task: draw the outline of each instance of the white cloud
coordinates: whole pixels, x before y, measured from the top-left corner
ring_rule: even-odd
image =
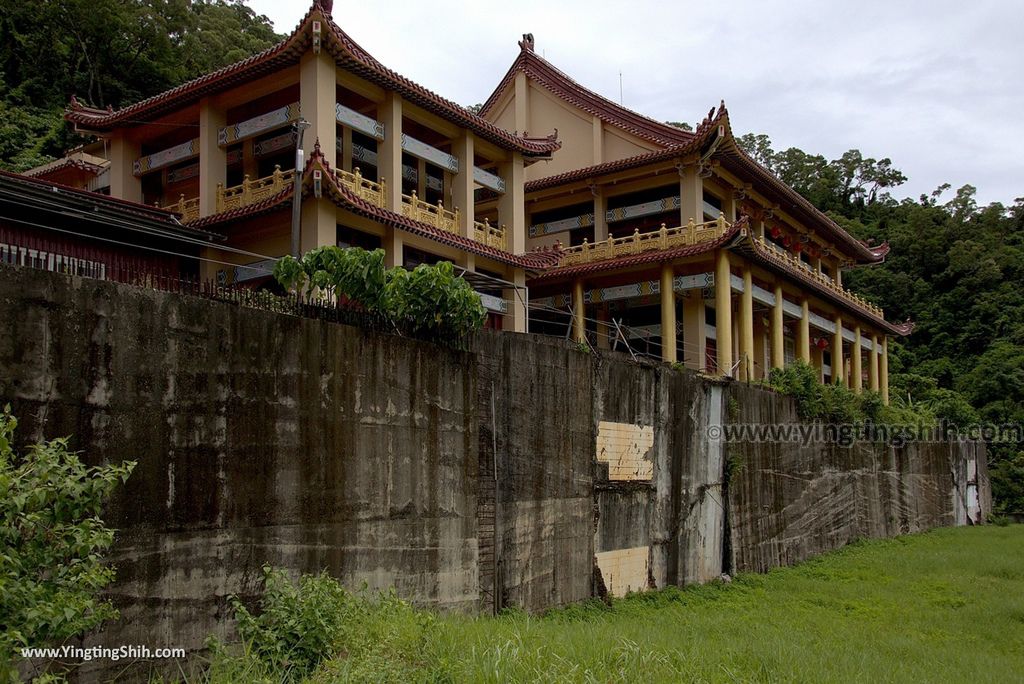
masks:
[[[534,32],[539,52],[582,84],[618,100],[620,71],[624,104],[658,119],[696,121],[723,97],[727,101],[736,131],[767,133],[779,149],[791,146],[832,157],[854,147],[868,156],[888,157],[912,179],[896,193],[914,197],[944,183],[977,185],[980,202],[1010,202],[1024,194],[1024,137],[1018,112],[1024,111],[1024,91],[1020,84],[1024,47],[1017,34],[1024,21],[1024,3],[994,0],[866,1],[859,2],[735,0],[715,2],[640,0],[609,2],[521,0],[515,3],[412,2],[362,3],[337,0],[334,19],[360,44],[388,66],[451,99],[468,105],[484,100],[515,58],[521,33]],[[252,8],[272,18],[279,32],[289,32],[309,8],[312,0],[249,0]]]

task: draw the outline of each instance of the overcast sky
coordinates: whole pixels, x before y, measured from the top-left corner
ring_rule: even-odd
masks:
[[[854,147],[871,157],[887,157],[911,179],[894,194],[915,197],[943,183],[977,185],[979,203],[998,201],[1008,204],[1024,194],[1024,77],[1024,3],[1017,0],[859,0],[723,0],[533,1],[472,3],[441,0],[426,2],[363,2],[335,0],[334,20],[357,42],[392,69],[454,101],[468,106],[485,100],[516,56],[521,33],[533,32],[538,52],[585,86],[618,101],[621,71],[623,105],[657,119],[696,122],[723,98],[728,105],[735,134],[767,133],[777,151],[792,146],[833,158]],[[290,32],[312,4],[310,0],[248,0],[251,8],[270,17],[279,33]]]

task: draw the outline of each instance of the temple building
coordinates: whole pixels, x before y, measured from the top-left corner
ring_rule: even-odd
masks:
[[[540,319],[548,312],[548,329],[558,330],[556,311],[572,311],[572,338],[602,347],[623,343],[699,371],[755,380],[797,358],[813,365],[824,382],[841,382],[858,391],[867,386],[888,398],[887,336],[909,333],[909,325],[892,325],[879,308],[842,287],[842,269],[883,261],[889,246],[870,246],[857,240],[741,150],[733,136],[724,102],[691,132],[644,117],[585,88],[536,53],[532,34],[520,41],[520,53],[480,112],[501,128],[518,131],[557,129],[563,147],[550,162],[526,169],[527,249],[563,245],[559,264],[530,279],[531,310]]]
[[[517,58],[477,114],[424,88],[378,62],[334,22],[330,1],[317,0],[290,36],[262,53],[117,111],[92,108],[73,100],[66,119],[97,140],[71,157],[32,171],[43,178],[173,212],[184,227],[220,238],[201,249],[200,278],[256,286],[266,283],[276,258],[326,245],[384,248],[388,265],[408,267],[447,259],[458,265],[481,294],[494,328],[561,335],[598,348],[624,348],[704,372],[754,381],[798,358],[816,367],[822,380],[888,393],[887,338],[908,333],[910,324],[894,325],[873,305],[842,287],[843,269],[882,262],[889,248],[861,243],[742,151],[734,138],[725,104],[711,110],[693,132],[644,117],[587,89],[535,53],[533,35],[523,36]]]

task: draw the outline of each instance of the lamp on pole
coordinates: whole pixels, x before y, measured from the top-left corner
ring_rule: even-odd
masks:
[[[291,255],[296,258],[300,258],[301,191],[304,162],[303,140],[304,131],[312,124],[301,118],[293,124],[296,131],[296,143],[295,164],[291,234]]]

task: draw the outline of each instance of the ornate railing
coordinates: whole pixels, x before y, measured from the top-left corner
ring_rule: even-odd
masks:
[[[164,209],[181,214],[181,222],[186,223],[195,220],[199,218],[199,198],[186,199],[183,193],[176,203],[162,207]]]
[[[589,244],[585,238],[583,244],[564,249],[560,265],[565,266],[605,260],[627,255],[637,254],[648,251],[661,251],[676,247],[693,245],[719,238],[729,229],[729,224],[722,215],[717,220],[698,224],[691,220],[686,226],[667,228],[664,223],[659,230],[641,234],[637,228],[632,235],[618,238],[610,236],[605,240]]]
[[[473,221],[474,237],[476,241],[498,249],[507,250],[507,245],[506,238],[507,232],[505,226],[498,227],[490,224],[488,218],[481,222]]]
[[[383,180],[376,182],[363,177],[359,168],[357,166],[352,173],[342,170],[336,170],[336,177],[339,183],[361,198],[379,207],[385,207],[385,184]]]
[[[402,195],[402,215],[453,233],[458,233],[459,219],[459,213],[457,208],[453,211],[446,210],[440,200],[435,206],[419,199],[415,191],[410,195]]]
[[[241,208],[256,203],[274,196],[286,189],[294,180],[294,170],[282,171],[278,165],[271,176],[252,180],[246,175],[241,185],[225,188],[218,182],[216,198],[216,212],[219,213]]]
[[[884,313],[881,308],[850,291],[845,289],[835,281],[789,252],[781,249],[774,249],[772,244],[763,237],[756,237],[763,248],[771,250],[771,254],[791,267],[801,270],[817,282],[836,294],[848,301],[856,304],[880,317],[884,318]]]

